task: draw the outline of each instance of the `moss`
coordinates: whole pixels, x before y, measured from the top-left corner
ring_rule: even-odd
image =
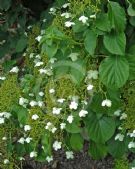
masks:
[[[2,84],[0,88],[0,112],[4,111],[8,111],[10,112],[12,105],[16,104],[17,102],[18,104],[18,100],[20,95],[20,91],[17,80],[17,76],[15,75],[10,75]]]
[[[115,165],[114,169],[129,169],[129,163],[127,159],[126,158],[122,158],[120,159],[116,159],[115,161]]]
[[[126,121],[125,119],[123,126],[124,124],[124,128],[132,131],[135,129],[135,81],[131,82],[129,82],[126,86],[124,90],[124,95],[123,95],[125,102],[125,108],[127,115]]]
[[[32,137],[34,141],[38,143],[38,142],[45,131],[45,122],[43,121],[44,117],[44,115],[40,108],[39,107],[35,107],[31,109],[30,109],[29,113],[29,117],[28,124],[31,126],[32,130],[31,128],[29,135],[30,133],[30,137]],[[34,121],[31,117],[33,117],[31,116],[35,114],[37,114],[39,117],[39,119]]]

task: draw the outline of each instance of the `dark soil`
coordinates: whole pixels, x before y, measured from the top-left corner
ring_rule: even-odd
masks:
[[[49,164],[41,163],[33,161],[29,161],[29,159],[24,166],[24,168],[22,169],[113,169],[114,164],[113,159],[109,156],[106,158],[102,160],[98,160],[98,161],[91,159],[87,152],[87,147],[88,146],[84,147],[84,150],[85,151],[74,154],[74,159],[72,160],[67,160],[65,156],[65,152],[63,151],[62,150],[54,153],[54,160]]]

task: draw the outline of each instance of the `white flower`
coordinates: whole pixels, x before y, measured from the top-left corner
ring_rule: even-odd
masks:
[[[128,149],[135,148],[135,142],[131,142],[128,144],[128,148],[130,148]]]
[[[73,159],[74,157],[73,152],[71,151],[67,151],[66,154],[66,158],[69,159]]]
[[[32,115],[32,120],[36,120],[40,117],[36,114]]]
[[[42,96],[40,97],[44,96],[44,92],[40,91],[42,92],[39,92],[39,96]]]
[[[70,123],[72,123],[74,119],[73,115],[70,115],[67,117],[67,121]]]
[[[25,125],[24,128],[25,131],[27,131],[31,130],[31,126],[29,125]]]
[[[50,122],[48,122],[45,128],[46,129],[51,129],[52,125],[52,123]]]
[[[33,97],[35,95],[33,93],[29,93],[29,96]]]
[[[85,117],[88,113],[89,112],[85,110],[81,110],[79,113],[80,118],[81,117]]]
[[[51,156],[47,156],[46,159],[46,160],[49,164],[52,160],[53,162],[53,157]]]
[[[27,137],[25,140],[25,142],[30,143],[32,139],[31,137]]]
[[[66,125],[66,123],[62,123],[61,122],[60,127],[62,130],[65,129]]]
[[[70,6],[70,3],[66,3],[61,7],[66,8]]]
[[[67,19],[71,17],[72,16],[71,13],[65,12],[66,13],[62,13],[61,16],[66,18]]]
[[[79,20],[80,21],[84,24],[86,24],[88,19],[88,17],[85,17],[84,15],[80,17]]]
[[[53,144],[53,147],[56,152],[58,150],[61,149],[62,142],[55,141]]]
[[[39,70],[40,74],[46,74],[47,73],[47,69],[41,69]]]
[[[116,110],[114,113],[115,116],[120,116],[120,114],[121,110]]]
[[[44,64],[43,62],[37,62],[35,65],[35,67],[38,67]]]
[[[65,23],[66,28],[67,27],[71,27],[72,25],[76,25],[74,24],[76,23],[68,21],[66,22]]]
[[[23,144],[24,144],[25,140],[22,136],[18,141],[18,143]]]
[[[87,86],[87,90],[89,91],[92,90],[94,86],[90,84]]]
[[[19,157],[20,162],[21,161],[26,159],[22,157]]]
[[[7,137],[3,137],[2,140],[5,141],[7,140]]]
[[[94,19],[92,18],[96,19],[96,14],[92,14],[94,15],[90,15],[90,19],[91,18]]]
[[[124,135],[120,133],[115,136],[115,140],[123,141],[124,137]]]
[[[98,71],[96,70],[89,70],[87,73],[87,78],[90,79],[98,79]]]
[[[43,37],[39,35],[39,36],[35,38],[39,43],[40,41],[42,38]]]
[[[56,11],[57,10],[53,7],[51,8],[50,9],[49,13],[55,15]]]
[[[33,101],[29,101],[31,102],[29,103],[31,107],[37,106],[38,104],[36,101],[32,100]]]
[[[125,120],[127,118],[127,114],[126,113],[122,113],[120,119],[121,120]]]
[[[65,99],[61,98],[57,100],[57,102],[62,103],[66,100]]]
[[[17,66],[15,67],[14,67],[9,71],[12,73],[18,73],[19,69]]]
[[[0,124],[4,124],[5,120],[4,118],[0,118]]]
[[[20,98],[19,99],[19,105],[26,107],[26,105],[28,102],[28,100],[22,97]]]
[[[41,56],[39,54],[35,56],[35,58],[40,59],[41,59]]]
[[[69,106],[70,109],[72,109],[76,110],[78,106],[78,103],[75,101],[71,101],[70,105]]]
[[[4,117],[8,119],[11,117],[11,113],[7,112],[2,112],[4,113]]]
[[[0,80],[5,80],[7,78],[3,76],[4,77],[0,76]]]
[[[104,107],[104,106],[111,107],[112,103],[109,99],[105,99],[107,100],[103,100],[101,105]]]
[[[54,90],[53,88],[49,90],[50,95],[51,94],[55,93],[55,88]]]
[[[8,159],[4,159],[4,164],[9,164],[9,160]]]
[[[33,157],[37,157],[37,152],[34,151],[30,153],[30,157],[33,158]]]
[[[48,61],[52,64],[56,62],[54,61],[57,61],[57,58],[52,58]]]
[[[135,169],[135,167],[130,168],[133,169]]]
[[[43,101],[38,101],[38,106],[41,107],[45,104],[44,103]]]
[[[29,57],[32,58],[34,57],[34,53],[31,53]]]
[[[72,58],[70,59],[74,62],[78,59],[79,53],[72,53],[67,57]]]
[[[56,127],[53,127],[51,130],[52,133],[55,133],[57,129]]]
[[[60,113],[62,109],[63,108],[59,108],[53,107],[53,109],[52,113],[57,115],[60,114]]]

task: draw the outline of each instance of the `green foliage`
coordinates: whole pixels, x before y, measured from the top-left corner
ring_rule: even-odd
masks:
[[[104,143],[110,139],[113,135],[115,131],[115,122],[112,118],[104,116],[101,114],[95,115],[94,113],[90,113],[88,117],[87,117],[85,121],[87,130],[88,130],[89,138],[98,143]],[[96,133],[95,131],[96,128]]]
[[[129,163],[127,159],[125,158],[119,158],[121,159],[117,159],[116,158],[115,163],[114,169],[129,169]]]
[[[2,84],[0,88],[0,110],[1,112],[4,111],[10,112],[12,108],[12,106],[18,103],[18,101],[20,94],[20,90],[17,80],[17,76],[15,75],[10,75],[7,77],[7,81],[6,79]]]
[[[130,1],[123,7],[120,2],[110,1],[86,0],[82,1],[74,0],[69,0],[69,4],[63,4],[67,1],[58,1],[55,8],[50,9],[52,21],[37,23],[27,32],[28,38],[24,35],[24,29],[27,17],[20,19],[21,31],[19,36],[14,36],[15,41],[9,40],[8,46],[13,54],[20,54],[27,48],[23,60],[24,65],[21,64],[18,78],[15,73],[5,73],[2,68],[0,79],[0,109],[1,113],[7,111],[12,113],[11,119],[2,119],[4,115],[0,113],[1,117],[0,141],[4,135],[4,130],[8,137],[7,141],[3,147],[0,147],[0,153],[2,150],[3,156],[2,161],[10,155],[11,169],[15,168],[11,158],[15,156],[24,157],[29,155],[38,161],[42,162],[51,158],[53,150],[57,151],[62,148],[71,151],[82,151],[85,140],[89,141],[89,148],[88,152],[92,158],[97,159],[104,158],[108,153],[115,158],[120,158],[130,151],[134,152],[134,148],[130,148],[130,143],[134,142],[133,133],[135,129],[135,113],[134,109],[135,101],[135,84],[134,80],[135,74],[135,63],[134,56],[135,50],[134,45],[135,41],[134,30],[134,24],[130,21],[134,19],[134,3]],[[10,2],[6,1],[2,8],[4,13],[10,11]],[[11,17],[11,22],[7,27],[6,32],[17,19]],[[115,169],[125,166],[118,162]],[[9,67],[19,62],[11,61]],[[1,51],[3,57],[8,51],[5,46],[6,52]],[[0,37],[7,36],[3,33]],[[31,142],[26,141],[29,137]],[[23,9],[17,8],[19,12]],[[7,41],[1,44],[6,45]],[[66,8],[64,11],[62,4]],[[20,138],[25,139],[20,141]]]
[[[123,86],[126,82],[129,76],[129,66],[127,61],[126,58],[117,56],[112,56],[110,57],[109,57],[103,60],[100,65],[99,69],[100,77],[101,81],[108,87],[113,89],[117,89]]]

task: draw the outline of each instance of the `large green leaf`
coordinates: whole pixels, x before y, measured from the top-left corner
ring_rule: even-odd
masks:
[[[84,141],[81,135],[79,134],[72,134],[70,140],[71,147],[76,151],[80,150],[84,147],[83,146]]]
[[[125,28],[126,22],[126,18],[124,10],[119,4],[120,3],[109,1],[108,6],[108,13],[109,19],[111,23],[112,27],[113,28],[119,31],[123,31]]]
[[[106,31],[108,32],[108,30],[109,32],[111,27],[110,22],[108,18],[108,15],[103,13],[101,13],[97,16],[96,20],[95,25],[96,23],[96,26],[99,30]]]
[[[93,113],[89,113],[89,115],[85,120],[86,128],[87,128],[90,139],[97,143],[104,143],[112,137],[115,131],[115,127],[116,128],[114,119],[110,118],[112,117],[102,116],[97,116]]]
[[[105,58],[101,63],[99,69],[100,80],[101,80],[103,84],[104,84],[109,88],[116,89],[122,87],[126,82],[129,76],[129,65],[127,59],[123,57],[115,56],[110,56],[112,57]]]
[[[107,34],[105,35],[103,40],[105,47],[109,52],[113,54],[124,55],[125,51],[126,41],[126,37],[124,33],[125,32],[120,33],[112,32],[114,33]]]
[[[127,150],[128,145],[127,147],[127,142],[125,139],[123,142],[119,141],[115,141],[114,138],[110,140],[108,144],[108,150],[111,155],[116,158],[118,158],[122,157]]]
[[[94,159],[98,159],[103,158],[107,155],[107,149],[106,145],[93,142],[91,142],[89,148],[89,153]]]
[[[84,42],[85,49],[87,50],[90,55],[94,55],[95,50],[97,41],[97,35],[91,30],[90,30],[86,32],[85,37],[86,35]]]

